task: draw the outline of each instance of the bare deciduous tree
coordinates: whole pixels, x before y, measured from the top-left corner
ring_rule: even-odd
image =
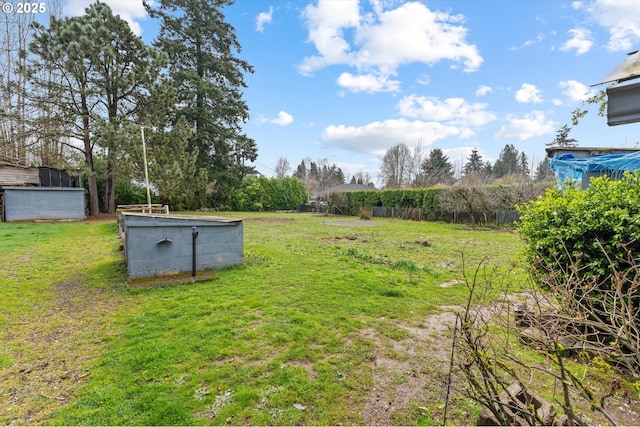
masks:
[[[289,161],[284,157],[280,157],[277,161],[275,167],[275,177],[278,179],[282,179],[286,177],[288,172],[292,169],[291,168]]]
[[[404,188],[409,186],[411,181],[411,172],[413,161],[413,156],[410,149],[403,143],[399,143],[388,149],[383,158],[380,168],[380,176],[383,188]]]

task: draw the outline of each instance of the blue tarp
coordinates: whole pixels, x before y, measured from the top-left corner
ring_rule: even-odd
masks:
[[[571,180],[582,180],[582,174],[596,172],[604,172],[609,176],[614,179],[622,177],[625,171],[634,171],[640,169],[640,151],[628,154],[619,154],[605,155],[586,158],[576,158],[571,154],[563,154],[550,159],[550,166],[555,173],[561,183]]]

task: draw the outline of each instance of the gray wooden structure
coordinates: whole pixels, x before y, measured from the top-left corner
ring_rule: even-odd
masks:
[[[195,240],[196,262],[196,271],[218,269],[242,264],[244,259],[243,248],[243,220],[211,216],[153,214],[127,212],[119,212],[120,234],[124,244],[124,254],[130,279],[167,276],[191,272],[193,267],[193,232],[197,231],[198,235]]]
[[[85,218],[85,193],[79,176],[71,175],[66,171],[48,167],[30,167],[0,162],[0,221],[57,220],[81,220]]]
[[[85,218],[85,193],[84,188],[42,187],[3,186],[0,198],[0,210],[3,221],[53,220],[81,220]]]

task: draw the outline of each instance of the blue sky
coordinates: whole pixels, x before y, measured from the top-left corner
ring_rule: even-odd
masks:
[[[277,160],[282,156],[294,167],[304,158],[325,159],[340,166],[348,177],[359,171],[368,172],[376,183],[381,158],[389,147],[402,142],[413,148],[420,142],[425,151],[440,147],[458,170],[475,147],[486,161],[494,162],[507,143],[526,153],[534,167],[545,155],[545,144],[553,140],[557,129],[570,122],[572,110],[580,105],[588,92],[607,86],[592,87],[625,59],[627,53],[640,48],[640,2],[633,0],[599,0],[577,1],[545,0],[455,0],[443,1],[357,0],[296,1],[274,0],[239,0],[224,11],[228,22],[234,26],[242,49],[239,56],[254,66],[256,72],[246,77],[245,99],[249,106],[251,119],[243,128],[258,144],[257,171],[271,177]],[[639,139],[639,123],[610,127],[594,108],[570,134],[582,146],[633,147]],[[157,24],[146,15],[141,1],[105,0],[148,43],[157,35]],[[69,1],[62,6],[65,14],[80,14],[90,1]]]

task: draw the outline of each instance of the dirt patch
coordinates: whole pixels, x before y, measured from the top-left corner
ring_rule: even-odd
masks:
[[[353,235],[347,234],[349,235],[341,236],[331,236],[321,237],[317,240],[326,241],[337,241],[345,239],[346,240],[354,241],[359,239],[359,237],[355,235]]]
[[[378,222],[372,221],[326,221],[322,223],[326,225],[339,226],[381,226],[382,224]]]
[[[91,221],[116,221],[117,219],[117,214],[113,213],[112,214],[106,213],[101,213],[97,215],[86,215],[85,219],[83,220],[88,222]]]
[[[373,344],[376,357],[372,367],[372,386],[365,400],[363,415],[364,424],[373,426],[414,424],[419,416],[429,417],[430,422],[439,424],[443,422],[445,404],[447,400],[447,389],[450,380],[449,396],[450,408],[456,407],[456,402],[465,402],[469,400],[458,391],[466,387],[466,380],[455,372],[449,376],[453,330],[456,320],[457,313],[462,313],[463,308],[456,306],[442,306],[444,312],[432,315],[415,324],[395,323],[396,327],[406,332],[403,339],[391,339],[380,334],[372,327],[360,331],[361,336]],[[634,395],[616,395],[606,401],[606,409],[620,425],[640,425],[640,409]],[[465,409],[462,405],[454,411],[450,411],[446,421],[447,424],[469,425],[475,423],[475,417],[470,408]],[[611,425],[602,415],[589,410],[588,403],[580,402],[578,397],[575,402],[587,407],[580,408],[584,414],[591,418],[595,425]],[[490,315],[487,310],[483,315]]]
[[[266,217],[256,217],[254,218],[247,218],[242,220],[245,222],[273,222],[278,223],[289,222],[294,221],[294,218],[290,218]]]
[[[398,419],[398,414],[409,414],[419,408],[419,403],[429,399],[440,399],[444,402],[451,344],[450,331],[455,323],[457,306],[449,311],[427,317],[417,325],[396,325],[408,333],[407,339],[393,340],[381,336],[374,330],[370,328],[362,331],[362,336],[370,340],[375,346],[376,357],[373,368],[373,385],[366,400],[364,411],[364,425],[385,425],[406,424],[407,419]],[[431,413],[432,418],[436,415]]]

